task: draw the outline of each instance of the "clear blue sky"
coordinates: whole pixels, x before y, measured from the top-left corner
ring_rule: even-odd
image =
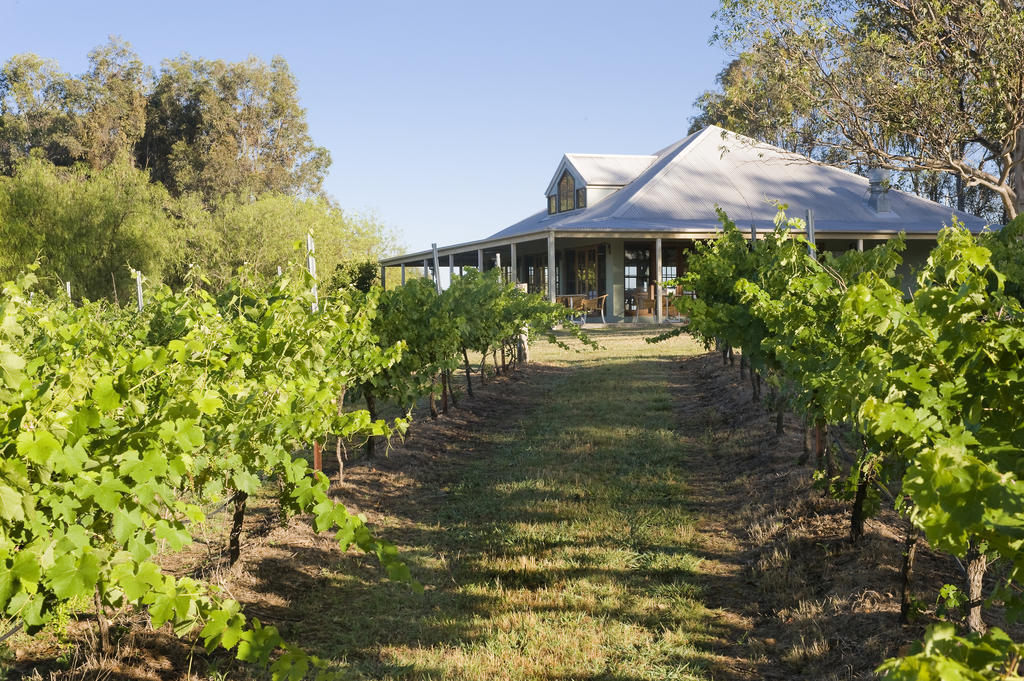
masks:
[[[371,211],[398,233],[405,247],[415,250],[483,238],[545,206],[543,193],[563,152],[650,153],[686,135],[696,96],[714,86],[714,77],[730,57],[709,43],[716,1],[510,2],[234,2],[181,0],[171,3],[93,1],[0,0],[0,25],[4,26],[0,60],[27,51],[57,60],[66,72],[83,73],[89,50],[116,34],[129,41],[145,62],[152,67],[183,52],[207,58],[237,61],[253,54],[266,60],[279,53],[286,58],[298,80],[301,103],[306,109],[313,139],[330,150],[333,161],[325,189],[347,210]]]

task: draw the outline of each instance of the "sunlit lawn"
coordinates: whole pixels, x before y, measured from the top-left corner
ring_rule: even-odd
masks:
[[[312,596],[319,619],[298,623],[291,629],[317,653],[342,659],[370,678],[461,679],[708,679],[702,642],[714,635],[694,577],[700,563],[692,554],[693,530],[684,499],[685,441],[675,430],[674,404],[665,378],[678,369],[679,356],[699,350],[686,338],[650,346],[641,340],[650,331],[595,331],[604,349],[576,354],[541,344],[534,347],[531,359],[569,369],[531,378],[535,398],[527,411],[513,416],[511,429],[480,432],[471,446],[486,453],[469,464],[439,504],[427,505],[421,518],[410,512],[382,523],[401,545],[428,591],[420,596],[396,585],[370,585],[364,573],[333,572],[326,576],[331,586]]]

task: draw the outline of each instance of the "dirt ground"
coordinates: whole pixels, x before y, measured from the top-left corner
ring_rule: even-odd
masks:
[[[914,596],[921,607],[915,624],[899,625],[899,579],[905,524],[889,510],[867,521],[865,537],[856,546],[848,540],[848,503],[829,499],[811,484],[811,466],[796,464],[801,448],[801,425],[787,416],[784,435],[776,436],[774,416],[751,402],[749,384],[739,379],[737,367],[723,367],[718,355],[683,357],[670,381],[675,400],[676,430],[693,452],[685,473],[692,513],[699,518],[697,539],[701,560],[702,598],[729,634],[710,642],[708,676],[715,679],[872,679],[875,666],[919,637],[931,617],[940,584],[957,579],[951,560],[921,549],[912,579]],[[470,461],[495,455],[478,435],[512,429],[549,379],[573,369],[533,363],[517,375],[475,385],[477,396],[433,422],[427,416],[414,423],[404,443],[373,460],[347,464],[343,482],[332,485],[333,495],[374,525],[391,517],[389,532],[401,533],[393,518],[410,518],[440,504]],[[205,576],[243,604],[247,613],[282,628],[303,620],[339,553],[331,538],[313,533],[306,518],[294,518],[282,526],[269,509],[257,506],[247,519],[241,562],[227,569],[218,535],[196,544],[179,571]],[[117,654],[101,658],[87,652],[92,624],[86,616],[78,625],[72,620],[68,639],[18,642],[0,666],[6,678],[123,679],[241,678],[252,672],[233,664],[225,654],[206,656],[194,646],[161,632],[146,632],[143,620],[122,620],[123,633]],[[381,579],[370,559],[357,563],[368,584]],[[324,453],[329,475],[338,476],[332,450]]]

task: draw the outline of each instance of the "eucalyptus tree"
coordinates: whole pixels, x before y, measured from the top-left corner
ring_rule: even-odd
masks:
[[[31,54],[14,55],[0,69],[0,173],[13,174],[18,161],[34,153],[62,167],[81,162],[95,169],[101,169],[119,159],[132,160],[144,130],[146,96],[149,85],[149,71],[126,41],[113,37],[108,42],[93,49],[88,55],[89,69],[80,76],[73,76],[60,70],[56,62]]]
[[[148,100],[145,136],[139,146],[139,162],[174,193],[197,192],[208,200],[228,194],[257,195],[268,191],[292,194],[318,194],[330,162],[328,150],[314,144],[308,132],[305,111],[299,104],[296,81],[283,57],[274,57],[269,64],[254,57],[235,63],[197,58],[184,54],[178,58],[164,61]]]
[[[67,103],[69,91],[72,87],[72,76],[59,70],[57,62],[31,54],[19,54],[8,59],[0,68],[0,174],[11,175],[18,161],[27,157],[33,151],[53,161],[68,164],[74,159],[74,116]]]
[[[811,111],[820,128],[800,127],[812,136],[803,144],[832,149],[856,163],[902,171],[950,176],[963,188],[979,187],[997,196],[1006,219],[1024,211],[1024,4],[1019,0],[843,0],[723,0],[715,16],[718,23],[713,40],[742,54],[745,64],[757,70],[757,79],[767,80],[798,105],[795,116]]]

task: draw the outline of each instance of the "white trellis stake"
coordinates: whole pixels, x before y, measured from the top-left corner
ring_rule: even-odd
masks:
[[[142,275],[140,271],[135,271],[137,302],[137,308],[138,312],[142,312],[144,305],[144,301],[142,283]]]
[[[315,244],[312,234],[307,233],[307,269],[314,282],[311,291],[313,298],[313,302],[311,306],[312,312],[315,313],[319,311],[318,298],[318,293],[316,281],[316,263],[314,255],[315,251]]]
[[[816,241],[813,209],[807,209],[806,218],[806,230],[808,242],[812,246],[809,250],[810,257],[817,261]]]

